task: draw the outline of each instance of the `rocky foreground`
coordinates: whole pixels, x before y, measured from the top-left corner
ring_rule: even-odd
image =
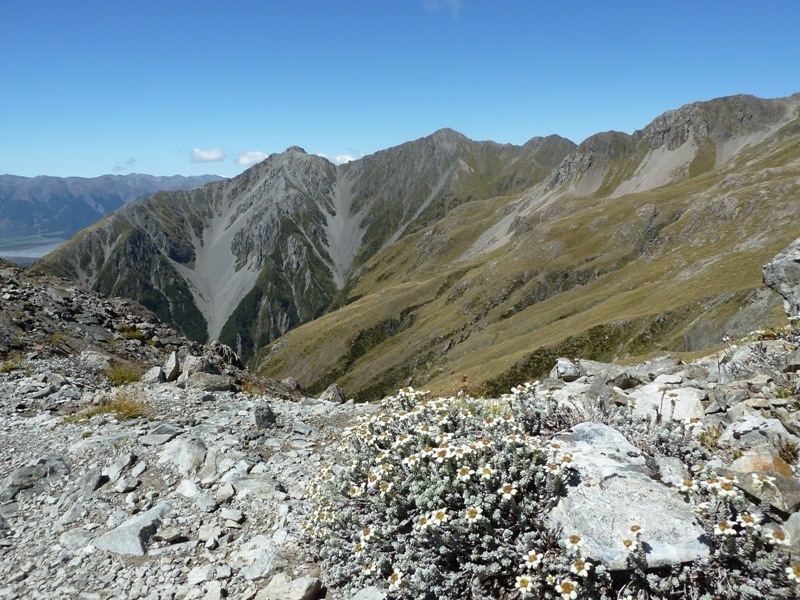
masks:
[[[193,345],[131,303],[97,297],[63,280],[40,277],[0,264],[0,345],[0,374],[0,598],[213,598],[304,599],[344,597],[319,566],[318,557],[301,532],[310,507],[304,495],[309,483],[336,454],[342,429],[360,413],[379,411],[381,407],[306,397],[292,384],[250,378],[227,347]],[[689,364],[669,355],[632,367],[560,358],[549,378],[528,388],[582,415],[623,406],[644,423],[681,422],[692,439],[713,457],[701,466],[725,477],[760,516],[765,535],[777,537],[793,557],[800,553],[800,482],[795,471],[800,449],[797,373],[800,369],[800,335],[789,332],[754,334],[753,339]],[[708,553],[708,534],[698,526],[681,490],[698,475],[689,464],[638,444],[607,424],[586,422],[564,430],[557,437],[574,456],[580,477],[552,512],[552,522],[569,532],[579,531],[593,555],[613,570],[626,568],[620,540],[631,521],[648,531],[653,568],[703,559]],[[385,598],[387,593],[369,585],[354,594],[359,599]],[[137,370],[137,382],[119,381],[128,368]]]

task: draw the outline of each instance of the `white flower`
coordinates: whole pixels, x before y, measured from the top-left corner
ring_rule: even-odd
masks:
[[[521,595],[525,596],[532,592],[532,580],[525,575],[521,575],[516,577],[516,581],[515,586],[519,590]]]
[[[761,487],[765,487],[770,486],[775,487],[775,477],[770,476],[765,474],[752,473],[751,477],[752,477],[753,484]]]
[[[497,493],[502,495],[503,500],[511,500],[517,493],[517,486],[515,482],[506,483],[500,487],[497,491]]]
[[[796,584],[800,584],[800,564],[793,564],[785,569],[788,579]]]
[[[737,516],[737,521],[741,527],[754,529],[758,527],[760,520],[754,516],[748,513],[744,513]]]
[[[419,455],[415,453],[408,456],[404,458],[402,462],[408,466],[413,467],[419,463],[420,457]]]
[[[717,535],[735,536],[737,533],[733,525],[730,521],[720,521],[715,525],[714,530],[714,534]]]
[[[389,585],[389,591],[395,591],[401,586],[402,582],[403,573],[399,570],[395,569],[388,579]]]
[[[680,487],[680,491],[684,493],[697,490],[697,486],[695,480],[684,480]]]
[[[592,566],[590,562],[583,560],[579,560],[574,562],[571,566],[570,571],[580,577],[588,577],[588,572]]]
[[[430,518],[426,515],[422,515],[417,521],[415,525],[420,531],[424,531],[432,525]]]
[[[525,562],[521,566],[522,568],[526,568],[530,569],[535,568],[540,564],[542,559],[544,555],[540,553],[536,553],[535,551],[530,551],[524,558]]]
[[[376,568],[375,564],[371,562],[370,562],[366,564],[365,564],[362,570],[366,574],[370,574],[374,572]]]
[[[563,600],[575,600],[577,597],[577,583],[570,580],[564,580],[555,586],[556,592],[560,594]]]
[[[371,540],[375,535],[375,530],[369,526],[367,526],[361,530],[360,535],[362,542],[366,542]]]
[[[470,469],[467,465],[462,467],[457,470],[457,479],[464,482],[468,481],[473,473],[474,475],[474,470]]]
[[[466,509],[465,514],[467,521],[471,523],[475,523],[483,518],[482,512],[482,508],[477,506],[473,506]]]
[[[491,478],[495,471],[487,464],[479,469],[479,474],[482,479],[487,480]]]
[[[447,514],[446,509],[440,509],[431,513],[430,520],[431,518],[432,523],[436,525],[440,525],[448,521],[449,517]]]
[[[348,492],[351,497],[358,497],[364,494],[364,484],[358,485],[354,484],[349,488]]]
[[[733,497],[737,495],[737,490],[733,483],[727,480],[722,482],[714,489],[718,495],[722,497]]]
[[[766,531],[767,542],[773,545],[780,546],[790,546],[790,541],[787,534],[783,530],[776,528],[767,532]]]
[[[382,482],[380,485],[380,494],[383,498],[392,488],[394,483],[388,482]]]
[[[585,544],[584,540],[578,535],[570,535],[565,541],[565,545],[568,551],[573,552],[578,552],[580,548]]]

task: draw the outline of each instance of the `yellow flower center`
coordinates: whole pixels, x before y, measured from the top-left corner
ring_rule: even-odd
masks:
[[[573,583],[568,581],[565,581],[561,583],[561,587],[562,593],[568,594],[574,591],[575,587]]]

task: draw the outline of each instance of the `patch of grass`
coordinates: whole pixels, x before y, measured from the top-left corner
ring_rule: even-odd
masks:
[[[127,337],[132,340],[137,340],[145,343],[145,336],[140,330],[133,326],[127,325],[122,325],[120,328],[121,333]]]
[[[20,354],[12,354],[5,359],[0,365],[0,373],[9,373],[13,371],[22,370],[25,362],[25,357]]]
[[[139,390],[129,387],[117,389],[104,397],[98,405],[92,407],[67,417],[63,420],[63,424],[71,424],[86,421],[97,415],[110,414],[119,420],[128,420],[143,417],[147,417],[152,413],[152,409],[144,400],[144,394]],[[82,437],[89,437],[84,434]]]
[[[114,386],[120,386],[140,381],[142,370],[141,366],[122,365],[117,366],[112,366],[103,370],[103,374],[109,382]]]

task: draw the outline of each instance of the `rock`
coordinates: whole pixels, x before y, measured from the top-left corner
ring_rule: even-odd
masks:
[[[633,414],[640,417],[649,419],[651,422],[668,420],[683,421],[692,418],[703,418],[705,411],[702,401],[706,396],[705,392],[696,388],[672,388],[656,382],[635,389],[627,394],[634,402]]]
[[[167,423],[163,423],[154,427],[145,435],[140,438],[140,443],[146,446],[153,446],[162,445],[172,440],[183,432],[183,429],[175,425]]]
[[[147,545],[166,514],[171,510],[171,504],[163,502],[150,510],[130,518],[111,531],[94,540],[94,546],[99,549],[106,550],[116,553],[138,556],[144,555],[147,549]]]
[[[769,448],[761,446],[746,451],[743,455],[731,463],[730,470],[742,473],[758,472],[778,475],[782,477],[789,478],[793,478],[793,472],[791,466],[778,456]]]
[[[195,438],[176,438],[165,446],[161,453],[157,464],[163,464],[167,462],[173,463],[177,468],[180,474],[185,477],[189,477],[195,473],[202,467],[206,453],[206,447],[202,440]]]
[[[552,379],[561,379],[566,382],[574,381],[580,377],[580,371],[577,365],[567,358],[562,357],[557,359],[556,364],[551,371],[549,377]]]
[[[781,443],[789,442],[800,447],[800,439],[789,433],[778,419],[768,419],[758,416],[745,416],[728,426],[716,442],[723,444],[729,444],[732,448],[745,449],[760,446],[768,446],[778,449]]]
[[[320,400],[327,401],[339,404],[345,402],[346,400],[345,394],[342,388],[336,384],[332,382],[326,389],[319,397]]]
[[[258,535],[243,545],[231,555],[230,566],[238,567],[242,576],[248,580],[252,581],[271,577],[281,570],[288,566],[288,561],[277,549],[274,541],[263,535]]]
[[[13,500],[20,491],[32,488],[44,479],[68,475],[70,471],[64,460],[58,457],[47,457],[27,466],[15,470],[0,483],[0,504]]]
[[[196,372],[188,376],[185,385],[186,389],[197,389],[208,392],[223,391],[230,391],[234,389],[233,379],[228,376],[202,372]]]
[[[352,600],[385,600],[387,596],[386,592],[374,586],[370,586],[360,590],[353,596]]]
[[[130,452],[127,452],[122,454],[105,470],[104,475],[106,475],[111,482],[115,482],[120,479],[123,470],[134,464],[137,459],[136,455]]]
[[[277,418],[270,405],[265,403],[260,403],[255,407],[253,412],[254,416],[254,422],[256,430],[263,430],[270,429],[276,426]]]
[[[778,254],[762,268],[764,284],[771,288],[784,298],[784,310],[790,318],[800,316],[800,237]]]
[[[213,512],[218,506],[216,502],[212,496],[204,492],[193,482],[189,480],[183,480],[180,485],[176,488],[175,493],[187,499],[194,501],[198,508],[205,512]]]
[[[571,452],[580,480],[578,484],[567,487],[564,495],[549,516],[550,522],[562,528],[564,536],[579,535],[585,540],[588,554],[600,560],[611,570],[626,570],[626,553],[620,541],[630,536],[629,526],[638,525],[644,528],[648,564],[652,567],[666,566],[695,560],[708,555],[708,547],[701,541],[704,532],[695,522],[689,506],[677,491],[653,480],[645,461],[645,457],[618,432],[609,426],[597,423],[582,423],[556,437],[565,452]]]
[[[317,596],[322,587],[322,583],[318,578],[312,577],[302,577],[291,581],[285,573],[277,573],[270,581],[256,596],[256,600],[314,600]]]
[[[180,365],[177,353],[178,352],[172,351],[163,366],[163,370],[165,377],[165,381],[172,382],[177,380],[180,374]]]
[[[161,367],[155,366],[150,369],[143,374],[140,380],[143,383],[149,384],[158,383],[166,381],[165,375]]]

